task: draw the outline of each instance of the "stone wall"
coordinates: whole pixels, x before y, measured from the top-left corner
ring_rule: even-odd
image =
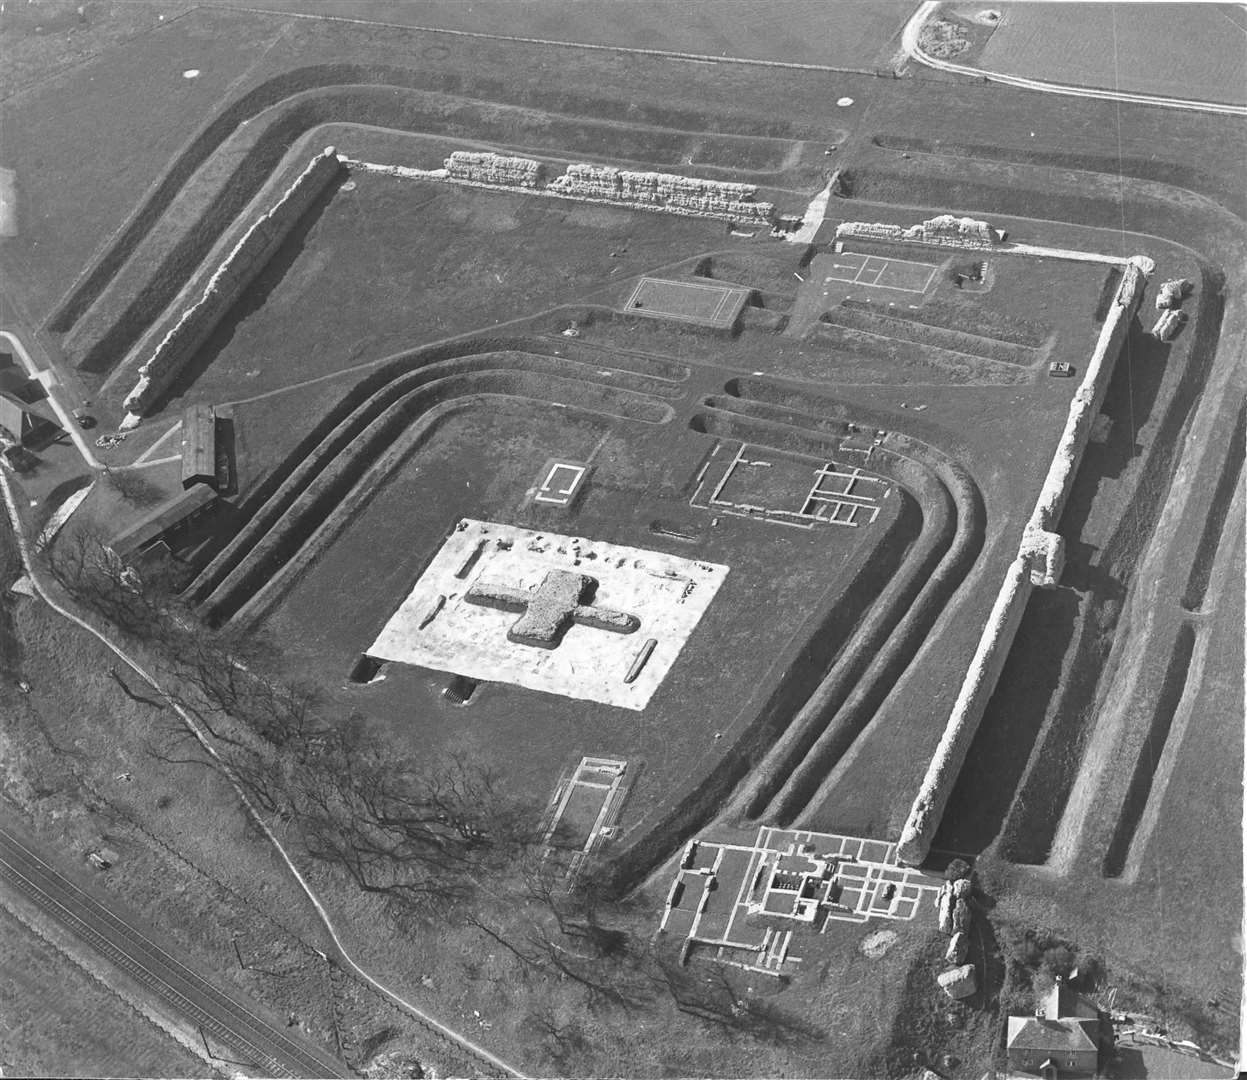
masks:
[[[332,146],[316,156],[283,194],[280,199],[247,230],[209,280],[198,300],[184,311],[139,370],[139,379],[125,400],[128,415],[122,427],[132,427],[169,387],[237,299],[258,275],[311,205],[339,175],[343,167]]]
[[[755,201],[756,186],[655,172],[634,172],[614,167],[581,163],[570,165],[564,173],[549,183],[548,190],[558,194],[690,212],[748,222],[769,223],[775,212],[773,204]]]
[[[990,249],[997,241],[996,233],[987,222],[967,217],[961,218],[946,213],[909,227],[892,224],[860,222],[841,222],[836,229],[835,236],[836,240],[859,239],[893,242],[912,242],[980,250]]]
[[[544,177],[544,164],[533,159],[501,155],[490,152],[455,151],[444,162],[449,179],[532,188],[537,187]]]
[[[898,859],[916,866],[925,860],[949,798],[1004,665],[1033,586],[1057,584],[1063,560],[1063,541],[1056,530],[1129,327],[1142,299],[1150,260],[1138,256],[1127,263],[1121,282],[1068,413],[1066,424],[1043,486],[1025,529],[1017,558],[1012,562],[988,619],[946,725],[903,828],[898,845]]]

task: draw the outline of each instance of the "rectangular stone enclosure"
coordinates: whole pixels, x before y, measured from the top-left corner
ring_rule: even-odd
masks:
[[[729,568],[659,552],[463,518],[365,654],[375,660],[417,665],[487,682],[497,682],[642,711],[666,677],[725,578]]]
[[[721,330],[729,329],[734,325],[749,297],[750,290],[738,286],[669,280],[645,277],[637,284],[625,306],[625,311],[632,314],[692,323]]]

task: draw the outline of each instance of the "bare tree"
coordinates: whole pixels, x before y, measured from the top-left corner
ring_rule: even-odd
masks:
[[[167,624],[170,614],[177,606],[172,568],[159,564],[152,564],[141,573],[126,565],[109,547],[100,533],[90,529],[76,529],[63,532],[47,553],[48,566],[56,580],[75,601],[92,610],[131,636],[144,640],[156,637]]]
[[[126,468],[119,469],[105,467],[104,474],[107,484],[124,500],[139,508],[148,508],[159,504],[165,497],[159,486],[149,480],[138,470]]]
[[[423,767],[399,758],[356,725],[339,728],[325,735],[294,771],[292,797],[294,817],[309,855],[346,871],[362,890],[385,896],[395,917],[422,915],[468,898],[478,889],[481,876],[493,876],[535,840],[534,816],[529,808],[500,795],[495,774],[455,755]]]

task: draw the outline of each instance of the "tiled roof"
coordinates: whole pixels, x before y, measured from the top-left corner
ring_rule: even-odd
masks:
[[[1054,1053],[1078,1051],[1098,1051],[1096,1036],[1098,1032],[1097,1022],[1086,1020],[1051,1020],[1013,1016],[1009,1018],[1007,1049],[1038,1050]]]

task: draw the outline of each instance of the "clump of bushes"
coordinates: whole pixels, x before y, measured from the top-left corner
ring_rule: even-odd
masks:
[[[1019,1014],[1032,1012],[1035,1002],[1050,990],[1058,978],[1076,990],[1086,993],[1094,992],[1105,982],[1106,972],[1102,959],[1054,933],[1045,929],[1003,927],[1001,935],[1008,971],[1005,988],[1001,996],[1002,1012]]]

